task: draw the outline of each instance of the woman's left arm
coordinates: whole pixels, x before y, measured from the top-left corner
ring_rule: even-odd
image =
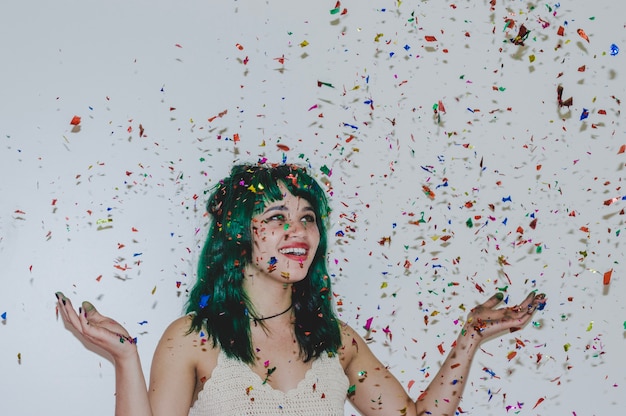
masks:
[[[389,371],[373,354],[365,342],[348,326],[344,333],[344,348],[342,352],[346,363],[345,369],[351,385],[348,396],[353,405],[364,415],[399,415],[403,416],[418,415],[454,415],[458,407],[474,356],[480,344],[484,341],[499,334],[519,330],[530,321],[535,310],[545,302],[545,296],[531,293],[522,303],[514,307],[495,308],[503,299],[502,294],[497,294],[471,311],[452,349],[427,388],[414,403],[398,381]]]

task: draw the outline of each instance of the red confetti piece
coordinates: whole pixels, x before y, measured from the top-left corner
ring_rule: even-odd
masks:
[[[564,36],[564,27],[562,26],[560,26],[557,31],[557,35],[562,36]]]
[[[581,38],[582,38],[588,42],[589,42],[589,38],[585,31],[582,29],[577,29],[577,32]]]
[[[81,121],[81,117],[76,115],[71,119],[70,124],[75,126],[79,125]]]
[[[437,41],[437,40],[435,36],[426,35],[428,36],[425,36],[425,40],[429,42],[433,42]]]
[[[509,361],[513,359],[517,354],[517,352],[516,351],[512,351],[508,353],[507,358]]]
[[[611,269],[603,274],[603,284],[605,285],[609,285],[612,275],[613,269]]]
[[[423,191],[431,200],[435,198],[435,194],[428,186],[424,185],[422,187]]]
[[[546,399],[544,398],[539,398],[536,403],[533,407],[533,409],[534,409]]]
[[[618,149],[618,154],[622,154],[626,152],[626,145],[621,145],[619,151]]]
[[[290,148],[288,146],[281,144],[277,144],[278,149],[279,149],[283,151],[290,151]]]
[[[210,117],[208,119],[209,122],[211,122],[217,118],[220,118],[227,114],[227,111],[229,110],[225,110],[221,112],[216,116]]]
[[[414,384],[415,382],[415,380],[410,380],[408,383],[407,388],[410,393],[410,390]]]

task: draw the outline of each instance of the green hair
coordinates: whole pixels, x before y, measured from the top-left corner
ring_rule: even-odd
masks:
[[[325,192],[303,167],[284,164],[271,166],[251,165],[234,165],[229,176],[224,179],[213,189],[207,204],[207,210],[213,218],[199,261],[197,281],[191,291],[187,304],[187,312],[192,314],[191,332],[206,331],[214,346],[219,346],[228,356],[237,358],[246,363],[253,363],[255,359],[251,338],[249,312],[252,306],[243,288],[244,270],[252,261],[252,218],[263,211],[267,204],[284,198],[278,185],[283,184],[292,195],[306,199],[315,211],[320,237],[320,241],[306,278],[292,285],[292,303],[295,320],[295,333],[302,358],[305,362],[317,357],[324,351],[336,353],[341,344],[340,325],[332,306],[331,284],[327,269],[327,227],[330,210]]]

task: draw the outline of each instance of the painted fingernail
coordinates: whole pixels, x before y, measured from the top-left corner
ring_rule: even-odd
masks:
[[[79,307],[79,314],[82,313],[82,307]]]
[[[503,300],[504,298],[504,294],[502,292],[497,292],[495,295],[499,300]]]
[[[58,301],[59,297],[59,293],[57,293],[59,292],[55,293],[55,297],[56,297]]]

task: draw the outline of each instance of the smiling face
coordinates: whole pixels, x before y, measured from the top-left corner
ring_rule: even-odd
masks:
[[[315,212],[311,205],[306,199],[292,195],[284,186],[280,185],[283,195],[283,199],[269,203],[260,214],[252,218],[252,262],[249,266],[247,275],[264,275],[282,283],[294,283],[305,278],[314,257],[320,241],[320,236]]]

